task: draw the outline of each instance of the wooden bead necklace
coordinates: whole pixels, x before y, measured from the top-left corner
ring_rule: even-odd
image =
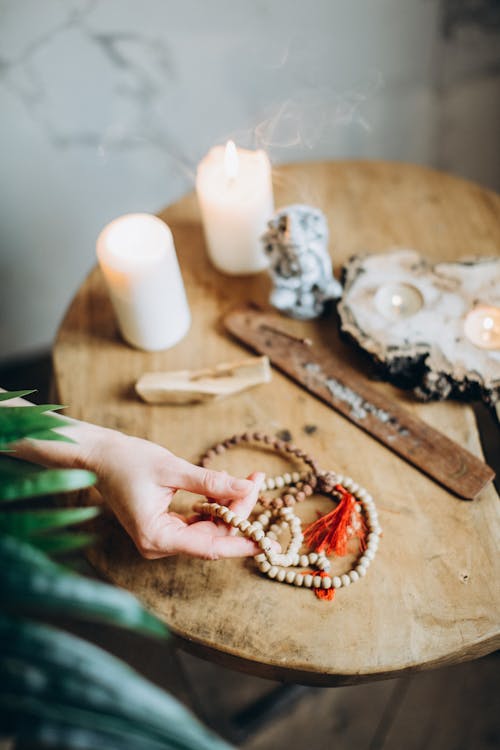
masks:
[[[206,467],[214,457],[235,446],[251,443],[264,445],[291,458],[301,460],[309,469],[304,472],[293,471],[264,479],[260,492],[283,490],[279,496],[259,495],[259,502],[264,510],[253,520],[243,519],[227,507],[214,502],[206,502],[201,505],[202,512],[219,519],[256,543],[262,551],[254,557],[259,570],[273,580],[301,587],[312,588],[319,598],[332,600],[336,589],[348,586],[364,576],[377,551],[381,532],[374,502],[369,493],[350,478],[330,471],[322,471],[315,460],[294,445],[259,432],[236,435],[212,447],[200,458],[200,465]],[[300,518],[294,513],[293,506],[310,496],[315,492],[331,496],[339,502],[335,509],[308,527],[303,534]],[[360,542],[360,553],[352,568],[340,576],[329,576],[330,564],[326,554],[346,555],[348,541],[356,536]],[[290,540],[285,551],[280,553],[273,552],[273,543],[285,529],[290,532]],[[314,551],[304,554],[299,553],[304,540]],[[310,566],[316,570],[295,571],[298,566],[303,567]]]

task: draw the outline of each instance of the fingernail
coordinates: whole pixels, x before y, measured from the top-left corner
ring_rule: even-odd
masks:
[[[242,479],[233,479],[231,482],[231,489],[236,492],[242,492],[249,493],[253,487],[253,483],[248,480]]]

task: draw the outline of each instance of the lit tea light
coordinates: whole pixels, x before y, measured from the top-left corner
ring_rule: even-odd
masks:
[[[470,310],[466,317],[464,324],[464,333],[467,339],[475,346],[479,348],[492,350],[496,349],[500,349],[500,308],[488,305],[479,305]]]
[[[410,317],[416,314],[422,307],[424,303],[423,297],[419,290],[415,287],[404,283],[387,283],[380,287],[375,294],[374,301],[375,306],[379,313],[389,320],[396,320]]]
[[[255,151],[237,148],[232,140],[224,146],[213,147],[200,163],[197,171],[196,188],[209,257],[216,268],[224,273],[235,275],[256,273],[267,267],[269,263],[262,246],[261,237],[274,210],[270,163],[267,154],[261,150]]]

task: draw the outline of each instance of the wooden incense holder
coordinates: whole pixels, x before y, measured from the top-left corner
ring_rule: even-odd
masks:
[[[404,459],[460,497],[466,499],[474,499],[486,484],[494,478],[494,471],[482,461],[458,444],[407,411],[396,402],[388,399],[367,382],[366,378],[327,347],[294,337],[285,331],[283,318],[272,313],[260,312],[251,306],[234,310],[225,317],[224,322],[228,332],[261,354],[266,354],[277,368],[381,442]]]

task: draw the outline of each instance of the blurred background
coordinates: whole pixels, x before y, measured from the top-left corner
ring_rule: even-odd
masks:
[[[0,208],[0,364],[48,350],[65,308],[94,261],[96,234],[115,215],[131,211],[155,211],[192,189],[197,162],[211,146],[233,136],[238,144],[266,146],[274,163],[319,158],[377,158],[424,163],[459,174],[494,189],[500,187],[499,133],[500,129],[500,4],[495,0],[311,0],[307,2],[292,0],[182,0],[0,0],[0,142],[2,185]]]

